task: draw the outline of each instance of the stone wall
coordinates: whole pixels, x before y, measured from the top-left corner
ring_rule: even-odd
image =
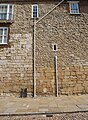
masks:
[[[58,64],[57,62],[58,70],[58,84],[59,88],[58,89],[59,94],[71,94],[88,93],[88,13],[87,11],[88,7],[88,3],[83,3],[83,7],[81,3],[80,6],[80,15],[71,15],[70,16],[68,7],[69,7],[68,3],[64,3],[58,7],[41,21],[37,23],[36,30],[36,80],[37,88],[36,86],[37,94],[38,95],[55,95],[56,93],[55,67],[55,62],[54,58],[57,54],[58,60]],[[9,38],[10,47],[6,48],[0,48],[0,91],[1,95],[4,94],[11,94],[15,93],[19,94],[20,89],[23,88],[27,88],[29,94],[33,94],[33,20],[31,17],[31,3],[15,3],[14,6],[14,21],[10,26],[10,40]],[[40,4],[39,2],[39,18],[40,18],[55,6],[56,3],[45,3],[41,2]],[[58,50],[55,52],[52,47],[53,44],[57,44]],[[85,10],[84,8],[85,5]]]
[[[87,94],[88,92],[88,66],[84,65],[82,66],[78,66],[75,65],[71,66],[59,66],[58,69],[58,91],[59,95],[63,94],[65,95],[80,94]],[[37,92],[40,96],[41,94],[44,95],[56,95],[56,85],[55,76],[55,72],[54,68],[37,67]]]
[[[86,93],[87,95],[88,91],[88,66],[82,65],[84,66],[74,66],[76,65],[72,66],[66,67],[68,66],[61,67],[60,66],[59,71],[58,75],[59,73],[59,77],[60,91],[59,92],[63,94],[71,94],[69,95],[76,94],[85,94]]]
[[[50,95],[54,95],[56,94],[56,90],[55,71],[55,63],[54,58],[57,54],[58,60],[58,89],[59,94],[79,94],[88,93],[88,14],[87,9],[88,3],[85,2],[85,5],[84,2],[82,7],[82,3],[79,4],[80,10],[80,15],[70,15],[69,13],[68,4],[63,4],[55,9],[55,10],[46,17],[41,21],[37,24],[36,43],[36,56],[37,74],[37,93],[45,95],[49,94]],[[42,11],[45,11],[46,12],[49,8],[54,6],[54,4],[46,4],[48,5],[41,4],[40,6],[41,14],[46,14]],[[52,47],[53,44],[57,44],[58,50],[55,52]]]
[[[32,72],[33,74],[33,70],[32,65],[33,67],[32,60],[32,39],[31,34],[11,34],[10,38],[10,42],[11,48],[3,48],[1,49],[0,47],[0,92],[3,93],[17,93],[19,92],[21,88],[26,88],[26,86],[31,93],[32,93],[33,87],[33,77]]]

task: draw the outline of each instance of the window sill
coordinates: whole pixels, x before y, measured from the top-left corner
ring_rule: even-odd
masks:
[[[0,45],[7,45],[9,43],[0,43]]]
[[[81,15],[81,13],[69,13],[69,15]]]
[[[2,43],[1,45],[0,43],[0,48],[8,48],[9,47],[10,49],[10,44],[8,43]]]
[[[58,50],[51,50],[54,52],[58,52]]]
[[[13,20],[0,20],[0,24],[4,23],[7,24],[9,23],[10,24],[14,22]]]
[[[40,18],[38,17],[34,17],[36,18],[31,17],[31,19],[38,20]]]

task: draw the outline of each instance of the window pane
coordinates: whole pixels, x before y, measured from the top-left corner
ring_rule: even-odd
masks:
[[[7,32],[7,28],[4,28],[4,38],[3,42],[6,43],[7,43],[7,39],[8,33]]]
[[[78,13],[78,3],[70,3],[70,9],[71,11],[69,12],[74,13]]]
[[[12,5],[10,5],[9,12],[10,13],[12,13]]]
[[[4,10],[3,11],[4,7],[3,5],[1,8],[1,10],[2,14]]]
[[[33,11],[37,11],[37,6],[33,6]]]
[[[32,8],[33,6],[32,11],[33,9],[32,13],[32,17],[37,18],[38,16],[38,5],[33,5]]]
[[[79,9],[77,8],[77,4],[75,4],[75,10]]]
[[[0,5],[0,19],[4,20],[8,19],[8,20],[12,18],[12,5],[7,5],[9,4],[5,5]],[[7,12],[8,12],[8,13],[7,14]]]
[[[7,43],[7,36],[4,36],[4,43]]]
[[[2,11],[2,7],[0,5],[0,14]]]
[[[2,13],[6,13],[7,11],[7,6],[2,6]]]
[[[76,4],[76,13],[80,12],[78,10],[78,4]]]
[[[7,18],[7,6],[6,5],[2,5],[1,7],[0,5],[0,19],[2,19],[2,20]]]
[[[8,17],[11,21],[12,17],[12,5],[10,5],[9,8],[9,13]]]
[[[76,8],[76,4],[73,4],[73,10],[77,9]]]
[[[3,15],[3,19],[6,19],[7,18],[7,14],[5,12]]]
[[[7,28],[5,28],[4,31],[4,35],[7,35]]]
[[[4,35],[3,34],[3,29],[0,29],[0,36]]]
[[[56,45],[54,45],[54,50],[56,50]]]
[[[0,43],[2,43],[2,36],[0,36]]]
[[[7,13],[7,6],[4,6],[3,12],[6,13]]]
[[[0,13],[0,18],[1,20],[2,16]]]
[[[37,17],[37,12],[33,12],[33,17]]]
[[[8,16],[9,18],[10,21],[12,17],[12,14],[10,12]]]
[[[70,4],[71,10],[73,9],[73,4]]]
[[[2,27],[4,28],[0,28],[0,43],[4,43],[2,44],[7,43],[8,35],[8,28]]]

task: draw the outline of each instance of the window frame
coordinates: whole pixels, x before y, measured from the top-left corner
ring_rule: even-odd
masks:
[[[40,17],[39,16],[38,11],[38,4],[33,4],[32,7],[32,18],[36,18]],[[37,11],[37,15],[38,16],[34,17],[33,11],[34,13],[33,9],[36,5],[37,6],[37,10],[36,13]]]
[[[69,4],[70,14],[75,15],[76,14],[80,14],[79,11],[79,1],[68,1]],[[76,13],[76,9],[73,10],[71,7],[71,4],[77,4],[77,8],[78,8]],[[75,12],[72,12],[73,11]]]
[[[52,47],[53,51],[57,51],[58,51],[58,45],[56,44],[52,44]],[[55,45],[56,49],[56,50],[54,48]]]
[[[4,40],[5,33],[4,35],[4,29],[7,29],[7,37],[6,35],[7,39],[7,43],[4,42],[0,43],[0,45],[8,45],[9,33],[9,28],[7,27],[0,27],[0,29],[3,29],[3,37],[2,35],[3,40],[1,41],[5,41]]]
[[[6,19],[0,19],[1,20],[13,20],[13,9],[14,5],[12,4],[1,4],[0,2],[0,6],[7,6],[6,17]],[[9,17],[10,11],[10,6],[12,6],[11,18]],[[2,12],[1,14],[3,14]]]

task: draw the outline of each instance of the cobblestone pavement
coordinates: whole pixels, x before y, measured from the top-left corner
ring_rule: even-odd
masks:
[[[88,120],[88,112],[85,112],[81,113],[67,113],[61,114],[47,115],[34,115],[20,116],[0,116],[0,120]]]

